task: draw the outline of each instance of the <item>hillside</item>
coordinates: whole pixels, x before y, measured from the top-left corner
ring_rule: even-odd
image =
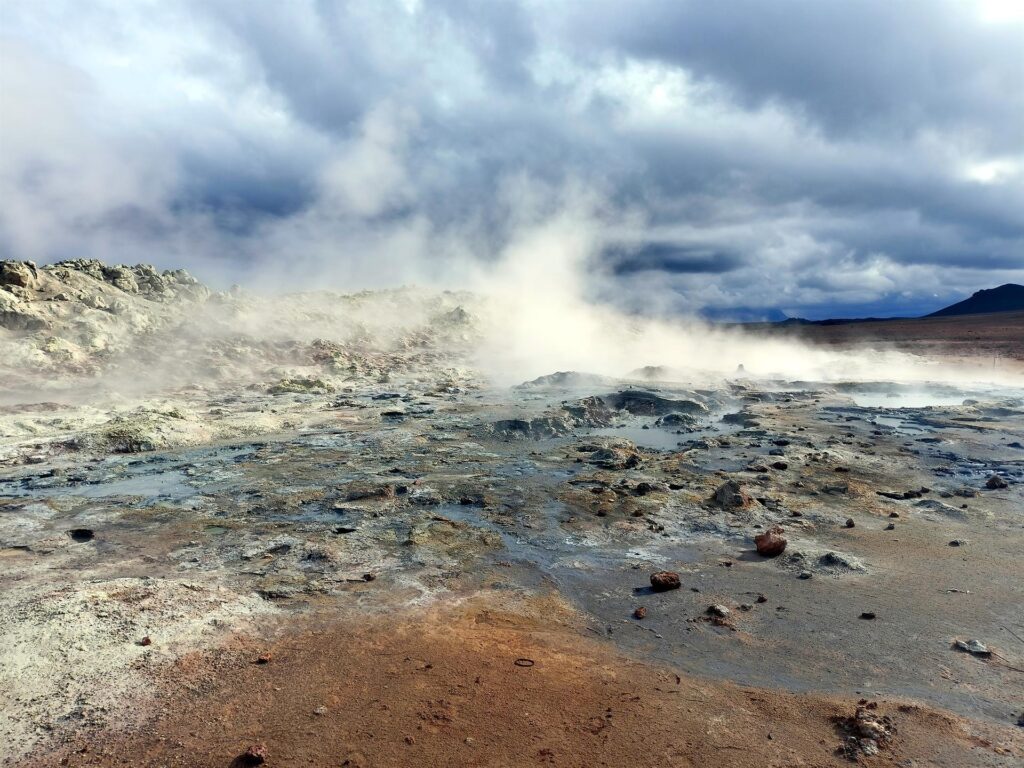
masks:
[[[995,288],[977,291],[968,298],[930,314],[926,317],[945,317],[966,315],[1024,311],[1024,285],[1008,283]]]

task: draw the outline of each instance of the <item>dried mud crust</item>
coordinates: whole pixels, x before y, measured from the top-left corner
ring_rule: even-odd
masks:
[[[353,623],[294,625],[273,640],[247,639],[217,651],[187,656],[165,671],[158,683],[150,721],[130,732],[101,732],[74,741],[62,751],[23,762],[22,766],[221,766],[255,764],[242,756],[251,746],[272,766],[507,766],[530,765],[587,766],[840,766],[863,758],[850,752],[850,724],[865,710],[886,724],[887,733],[870,765],[1012,765],[1024,755],[1024,737],[1012,728],[984,725],[904,701],[861,702],[835,697],[782,693],[681,676],[670,668],[639,662],[574,632],[572,615],[556,600],[540,599],[527,609],[505,610],[477,599],[471,607],[445,608]]]

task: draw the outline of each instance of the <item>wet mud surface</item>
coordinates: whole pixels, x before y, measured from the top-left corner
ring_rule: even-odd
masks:
[[[129,454],[61,455],[6,470],[0,478],[0,516],[6,628],[32,603],[39,612],[62,582],[95,584],[100,591],[81,606],[102,635],[115,617],[123,646],[96,656],[128,679],[147,679],[138,669],[163,670],[191,649],[180,616],[166,617],[131,605],[109,610],[111,583],[161,601],[215,596],[223,617],[195,608],[188,619],[209,631],[207,644],[270,620],[280,633],[281,618],[342,617],[354,624],[485,594],[523,600],[553,594],[573,617],[569,633],[622,658],[692,676],[780,691],[861,698],[906,698],[996,727],[1015,728],[1021,705],[1024,659],[1019,555],[1024,525],[1024,406],[1017,392],[931,393],[939,404],[901,403],[917,393],[801,383],[735,381],[716,390],[622,382],[594,389],[474,389],[434,396],[375,387],[338,399],[293,395],[316,418],[304,428],[221,444]],[[25,706],[38,731],[8,715],[7,738],[74,749],[81,730],[101,732],[124,717],[88,674],[76,698],[33,703],[32,692],[9,688],[7,707]],[[778,558],[759,556],[752,539],[777,524],[789,543]],[[680,573],[681,589],[654,593],[648,576],[663,569]],[[62,661],[71,680],[93,654],[88,645]],[[976,639],[992,652],[985,657],[954,649],[956,639]],[[723,504],[715,493],[729,480],[738,484],[738,504]],[[68,616],[59,604],[50,618]]]

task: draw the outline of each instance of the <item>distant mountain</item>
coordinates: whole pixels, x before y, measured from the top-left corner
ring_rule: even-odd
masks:
[[[735,323],[772,323],[785,321],[789,318],[781,309],[775,308],[745,307],[726,307],[720,308],[706,307],[699,313],[703,318],[712,322]]]
[[[981,290],[964,300],[928,315],[925,317],[940,317],[1018,311],[1024,311],[1024,285],[1014,284],[1005,284],[996,288]]]

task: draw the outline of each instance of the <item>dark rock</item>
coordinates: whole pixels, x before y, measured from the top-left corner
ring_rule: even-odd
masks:
[[[593,452],[587,462],[603,468],[619,470],[639,467],[642,463],[641,456],[633,449],[612,447],[610,448],[601,448]]]
[[[1008,482],[997,474],[992,474],[987,480],[985,486],[991,490],[1008,488]]]
[[[640,620],[644,619],[647,615],[647,611],[646,607],[640,606],[635,609],[633,613],[633,618]]]
[[[713,499],[718,505],[726,509],[731,509],[748,507],[752,504],[753,500],[743,489],[739,483],[733,480],[729,480],[722,484],[715,492]]]
[[[701,403],[690,400],[676,400],[664,398],[649,392],[637,390],[627,390],[603,397],[604,402],[610,407],[616,410],[624,410],[634,415],[647,416],[661,416],[673,413],[696,415],[707,413],[709,409]]]
[[[258,743],[250,746],[237,758],[236,763],[240,766],[255,766],[264,764],[267,761],[268,753],[266,745],[262,743]]]
[[[670,490],[667,484],[660,482],[641,481],[634,487],[634,493],[639,496],[644,496],[653,493],[664,493]]]
[[[491,428],[496,435],[509,439],[542,439],[563,436],[571,433],[572,425],[563,417],[553,416],[537,417],[531,420],[517,419],[500,420],[494,423]]]

